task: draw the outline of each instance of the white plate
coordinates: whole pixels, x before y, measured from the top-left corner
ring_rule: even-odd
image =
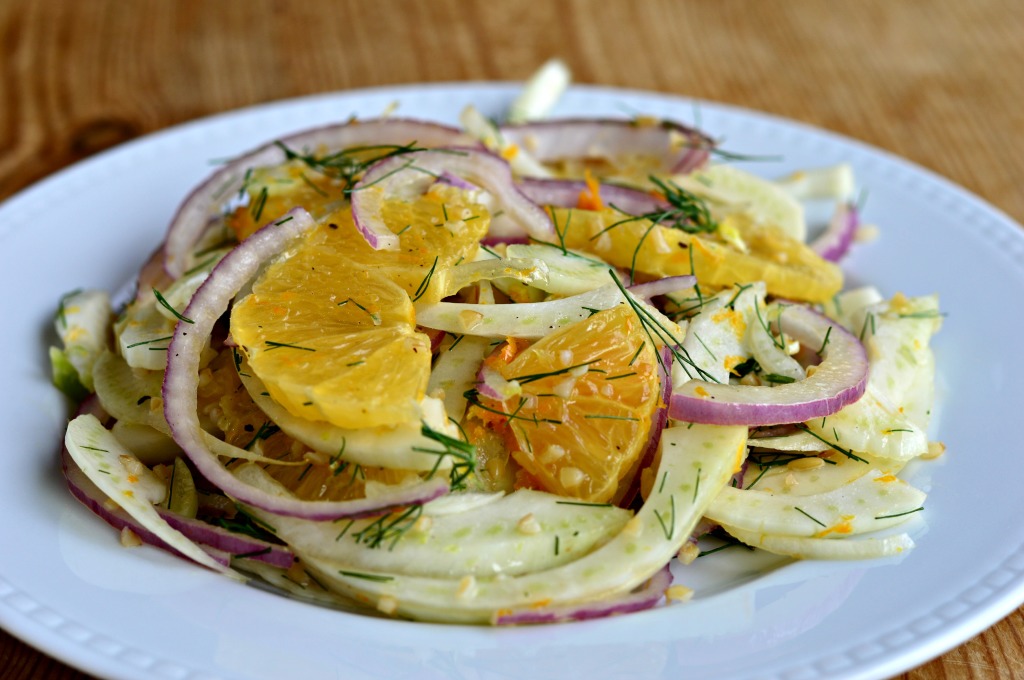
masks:
[[[158,241],[180,198],[210,170],[210,159],[226,158],[284,132],[357,114],[370,117],[397,100],[400,114],[454,122],[463,105],[473,102],[487,114],[500,115],[516,92],[508,85],[470,84],[377,89],[276,103],[198,121],[120,147],[51,177],[0,206],[0,285],[6,328],[0,335],[0,430],[6,438],[0,484],[0,625],[31,644],[90,673],[116,678],[565,678],[687,677],[804,679],[885,677],[918,665],[991,625],[1024,601],[1024,537],[1018,476],[1020,386],[1018,341],[1024,325],[1024,232],[1008,218],[956,186],[904,161],[839,136],[757,113],[659,95],[597,88],[573,88],[557,114],[650,114],[686,120],[699,113],[703,127],[735,152],[784,155],[784,161],[750,166],[773,177],[803,167],[850,161],[868,195],[865,217],[883,228],[877,242],[859,246],[847,265],[850,282],[874,281],[887,293],[940,293],[948,317],[936,342],[943,414],[936,433],[950,448],[945,459],[919,470],[913,481],[930,489],[925,516],[914,528],[918,547],[898,563],[798,563],[762,571],[730,550],[701,560],[704,588],[690,604],[585,624],[498,630],[369,619],[302,604],[230,582],[151,549],[123,550],[112,531],[74,502],[63,489],[56,456],[67,406],[48,382],[49,325],[60,294],[79,287],[114,288],[127,279]]]

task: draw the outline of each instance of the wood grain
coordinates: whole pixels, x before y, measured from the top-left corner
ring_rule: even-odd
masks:
[[[755,108],[838,131],[910,159],[967,187],[1022,222],[1024,216],[1024,45],[1024,6],[1015,0],[795,1],[555,0],[431,0],[319,1],[227,0],[212,2],[6,0],[0,3],[0,200],[65,166],[128,139],[206,115],[268,101],[326,91],[414,82],[522,79],[547,57],[560,56],[570,65],[577,81],[674,93]],[[994,628],[901,678],[915,680],[1012,678],[1024,675],[1024,621],[1019,610]],[[5,679],[85,677],[0,632],[0,668]]]

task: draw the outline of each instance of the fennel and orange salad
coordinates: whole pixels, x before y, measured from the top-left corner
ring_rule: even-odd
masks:
[[[496,123],[469,108],[460,128],[400,117],[352,120],[279,139],[226,163],[185,199],[160,247],[139,273],[135,294],[116,310],[104,291],[77,291],[62,298],[55,326],[64,346],[51,350],[56,383],[80,404],[65,437],[62,467],[73,495],[121,532],[123,544],[153,544],[236,579],[260,579],[299,597],[404,618],[459,623],[520,624],[586,619],[648,608],[691,597],[685,573],[709,540],[809,559],[863,559],[899,555],[914,544],[897,526],[923,511],[925,494],[898,477],[908,461],[935,456],[942,446],[928,440],[935,370],[929,342],[942,320],[935,296],[886,295],[871,287],[845,289],[840,263],[861,227],[849,167],[822,168],[774,182],[725,164],[715,139],[678,122],[643,119],[565,119]],[[835,200],[835,216],[824,232],[809,239],[801,200],[815,196]]]

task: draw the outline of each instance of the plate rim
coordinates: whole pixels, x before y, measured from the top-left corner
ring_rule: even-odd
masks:
[[[511,94],[518,85],[511,82],[472,81],[468,82],[408,83],[313,94],[271,101],[213,114],[158,130],[72,164],[22,189],[0,203],[0,215],[16,210],[63,182],[143,148],[243,115],[260,115],[284,107],[309,105],[319,102],[370,94],[392,94],[396,97],[428,91],[458,90],[471,92],[483,89]],[[639,98],[652,98],[675,103],[697,103],[739,116],[748,116],[795,128],[802,134],[824,135],[834,141],[857,147],[863,152],[902,167],[935,183],[957,200],[968,203],[972,209],[988,213],[995,221],[1020,230],[1020,225],[1003,210],[930,168],[850,136],[805,122],[732,104],[691,98],[679,94],[595,85],[575,85],[572,89],[598,96],[622,95]],[[54,630],[10,604],[20,592],[0,574],[0,602],[9,607],[0,607],[0,627],[33,647],[73,667],[114,677],[136,677],[124,662],[97,652],[84,645],[76,646],[92,658],[93,663],[67,650],[67,646],[53,648]],[[938,656],[991,626],[1024,603],[1024,584],[1023,580],[1003,592],[1003,596],[974,609],[971,618],[932,637],[930,644],[916,646],[912,652],[890,657],[884,664],[871,667],[873,671],[900,672]],[[1016,552],[1009,555],[987,575],[993,576],[1012,560],[1020,561],[1024,546],[1019,546]],[[940,602],[931,612],[946,604]],[[1016,231],[1013,238],[1022,238]]]

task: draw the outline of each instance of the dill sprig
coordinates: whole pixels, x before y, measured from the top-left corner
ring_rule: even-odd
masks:
[[[338,570],[340,575],[371,581],[382,582],[387,582],[393,580],[394,577],[390,576],[343,570]]]
[[[793,509],[800,513],[820,526],[827,527],[827,525],[811,515],[802,509],[796,506],[793,506]]]
[[[56,317],[62,327],[67,328],[66,309],[67,301],[73,297],[83,292],[81,288],[70,291],[62,295],[59,301]]]
[[[232,532],[241,534],[272,543],[280,544],[274,528],[251,515],[236,505],[236,515],[231,518],[219,517],[211,519],[211,523]]]
[[[843,454],[852,460],[864,463],[869,463],[866,459],[859,457],[850,450],[840,446],[836,443],[828,440],[812,431],[805,424],[797,424],[796,428],[809,434],[831,448]]]
[[[900,517],[912,514],[923,511],[925,507],[921,506],[914,509],[907,511],[893,514],[878,516],[873,519],[879,520]]]
[[[316,351],[316,349],[283,342],[273,341],[268,340],[264,343],[268,346],[267,352],[275,349],[286,348],[294,349],[303,351],[314,352]]]
[[[665,536],[666,540],[671,540],[674,533],[674,527],[676,519],[676,507],[674,495],[670,495],[670,511],[665,515],[669,518],[667,522],[665,520],[657,509],[654,510],[654,514],[660,525]]]
[[[585,367],[600,361],[599,358],[547,372],[518,376],[510,379],[518,382],[522,385],[546,378],[569,373],[577,368]]]
[[[638,317],[642,327],[654,347],[658,346],[658,340],[669,348],[674,361],[680,364],[689,377],[693,378],[692,369],[698,378],[711,382],[721,382],[694,362],[680,340],[649,310],[633,298],[612,271],[608,271],[610,276],[623,295],[624,299]],[[662,361],[660,353],[656,353],[656,357],[660,365]],[[667,371],[668,367],[663,366]]]
[[[452,461],[452,467],[450,471],[450,482],[452,490],[465,488],[466,480],[475,472],[476,462],[476,448],[471,444],[430,428],[426,423],[422,423],[421,434],[425,437],[439,444],[444,448],[440,451],[421,447],[412,447],[415,451],[437,455],[438,457],[427,478],[432,477],[439,467],[444,458],[450,457]]]
[[[388,551],[392,550],[400,538],[411,529],[422,514],[422,505],[417,504],[409,506],[401,511],[382,516],[359,531],[352,535],[356,542],[372,548],[378,548],[387,543]]]
[[[258,441],[265,440],[277,433],[281,429],[269,421],[265,421],[258,429],[251,440],[243,447],[246,450],[251,450],[251,447]]]
[[[558,424],[562,424],[562,421],[557,419],[541,418],[535,415],[532,416],[520,415],[519,412],[526,403],[526,397],[521,397],[519,403],[513,411],[508,412],[483,404],[480,399],[479,391],[473,388],[464,392],[463,396],[472,405],[484,411],[505,417],[510,421],[519,420],[527,422],[532,422],[535,426],[541,423]]]
[[[152,291],[158,303],[166,309],[180,321],[191,324],[195,324],[193,320],[184,316],[175,309],[155,287]]]
[[[610,225],[591,238],[593,240],[614,228],[627,223],[642,220],[650,220],[655,225],[663,225],[692,234],[716,232],[719,224],[712,217],[706,202],[701,198],[670,180],[666,181],[652,175],[648,178],[662,193],[667,204],[666,208],[637,215],[632,214],[614,205],[610,206],[627,217]]]
[[[345,193],[348,194],[368,168],[372,165],[387,158],[425,150],[425,147],[417,146],[415,141],[402,145],[372,145],[353,147],[322,156],[299,152],[278,141],[274,144],[283,151],[287,160],[299,160],[310,168],[326,176],[341,182]]]
[[[439,256],[435,256],[432,264],[429,270],[417,288],[412,299],[413,302],[418,301],[428,290],[432,278],[435,272],[438,262]]]
[[[155,338],[148,340],[141,341],[127,345],[126,349],[127,348],[133,348],[137,347],[170,340],[174,337],[172,336],[163,336],[165,337]]]
[[[373,311],[361,304],[353,298],[350,297],[343,301],[336,304],[339,307],[344,306],[350,302],[356,306],[356,307],[369,315],[374,325],[379,325],[383,322],[379,312]]]

